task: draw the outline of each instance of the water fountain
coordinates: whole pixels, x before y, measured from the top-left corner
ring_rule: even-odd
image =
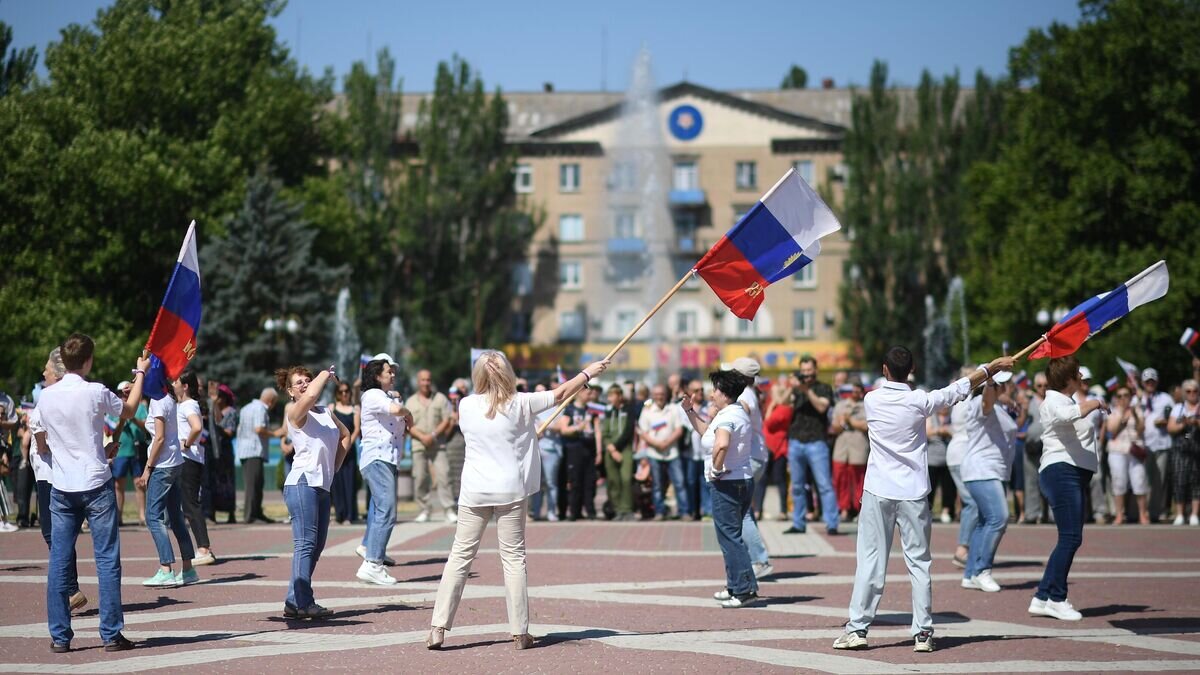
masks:
[[[359,356],[362,346],[351,313],[351,295],[349,287],[343,287],[339,292],[337,297],[335,314],[333,344],[334,357],[333,361],[337,368],[338,372],[347,375],[352,373],[357,374],[359,367]]]
[[[396,363],[396,384],[407,382],[405,372],[406,352],[408,348],[408,340],[401,319],[397,316],[393,316],[389,322],[385,342],[386,353],[390,355]]]
[[[944,386],[953,377],[956,366],[970,362],[965,301],[965,289],[961,277],[956,276],[950,282],[942,309],[939,313],[932,296],[926,295],[925,300],[926,325],[923,332],[924,342],[924,385],[931,387]],[[962,360],[957,364],[953,363],[951,354],[953,343],[952,327],[955,317],[956,313],[961,332]]]

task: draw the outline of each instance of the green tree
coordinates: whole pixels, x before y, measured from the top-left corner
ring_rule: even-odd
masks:
[[[224,216],[237,210],[247,177],[260,163],[272,166],[287,186],[324,173],[328,152],[326,103],[332,96],[331,78],[316,80],[300,70],[277,41],[268,20],[282,5],[271,0],[120,0],[98,12],[94,24],[68,26],[46,52],[47,81],[0,98],[0,249],[5,252],[0,292],[0,374],[37,372],[50,348],[71,330],[105,333],[122,340],[120,366],[99,363],[98,377],[117,379],[144,342],[160,302],[187,222],[195,217],[206,237],[219,236]],[[35,345],[18,327],[50,323],[67,331]],[[51,322],[44,319],[44,304],[30,301],[29,280],[37,279],[35,298],[65,301]]]
[[[211,240],[199,250],[203,284],[206,297],[205,318],[198,340],[197,366],[211,378],[231,385],[240,397],[252,397],[271,382],[271,374],[276,368],[296,364],[326,367],[330,359],[334,301],[338,287],[346,282],[348,269],[331,267],[318,256],[317,230],[301,218],[302,207],[285,201],[280,194],[281,184],[262,170],[247,181],[242,209],[225,223],[228,236]]]
[[[974,92],[961,93],[957,73],[936,81],[926,70],[912,95],[889,88],[885,63],[874,63],[867,92],[853,95],[852,123],[844,144],[849,177],[844,203],[844,221],[854,242],[847,263],[847,282],[841,290],[844,334],[862,347],[864,363],[879,363],[889,345],[904,344],[916,354],[924,354],[925,297],[941,304],[951,279],[958,274],[967,247],[962,215],[968,197],[961,178],[974,161],[994,156],[1002,132],[1003,85],[994,85],[984,74],[977,74]],[[935,379],[945,376],[957,362],[940,363]]]
[[[780,86],[781,89],[803,89],[807,87],[808,76],[805,69],[797,65],[793,64],[783,79]]]
[[[23,90],[32,82],[37,61],[36,48],[30,47],[20,50],[15,49],[9,50],[13,35],[11,27],[4,22],[0,20],[0,97],[4,97],[10,93]]]
[[[537,224],[535,219],[515,207],[513,180],[515,153],[506,142],[507,107],[498,90],[490,96],[485,93],[483,81],[458,57],[439,64],[434,91],[421,105],[413,137],[418,149],[405,179],[400,208],[402,223],[397,239],[402,258],[384,301],[399,308],[414,345],[416,363],[428,366],[442,383],[464,371],[469,347],[500,344],[506,333],[512,291],[511,276],[513,263],[524,260]]]
[[[1004,336],[1019,348],[1046,330],[1034,320],[1040,308],[1070,307],[1099,292],[1109,290],[1160,258],[1166,258],[1171,272],[1171,289],[1166,297],[1141,309],[1087,344],[1079,355],[1096,370],[1097,378],[1118,374],[1112,357],[1118,355],[1139,365],[1155,365],[1167,381],[1187,376],[1191,362],[1176,343],[1182,328],[1200,317],[1200,241],[1195,232],[1200,219],[1200,124],[1196,117],[1200,102],[1200,4],[1187,0],[1117,0],[1083,3],[1083,19],[1076,28],[1058,24],[1033,32],[1011,55],[1010,69],[1023,88],[1011,93],[1011,135],[997,160],[974,167],[968,183],[974,195],[968,217],[971,228],[969,272],[975,336]]]

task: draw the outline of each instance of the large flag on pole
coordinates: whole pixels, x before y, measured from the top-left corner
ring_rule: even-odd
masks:
[[[195,220],[189,226],[169,284],[146,346],[150,354],[150,367],[146,375],[144,390],[152,399],[160,399],[166,395],[170,382],[178,377],[196,353],[196,335],[199,329],[201,317],[201,301],[200,278],[195,233]]]
[[[830,209],[793,168],[789,171],[705,255],[696,265],[695,270],[736,316],[748,320],[753,319],[764,298],[765,289],[772,283],[790,276],[812,262],[820,251],[819,238],[841,229],[840,225]]]
[[[1128,281],[1109,292],[1098,295],[1084,302],[1073,309],[1047,332],[1045,342],[1032,352],[1030,359],[1069,356],[1080,348],[1085,341],[1136,308],[1164,296],[1169,289],[1169,275],[1166,262],[1160,260]]]

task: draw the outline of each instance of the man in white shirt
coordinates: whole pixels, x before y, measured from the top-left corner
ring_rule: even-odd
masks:
[[[1141,375],[1141,385],[1138,397],[1145,417],[1144,444],[1150,454],[1145,463],[1150,484],[1149,514],[1152,522],[1167,519],[1166,502],[1168,486],[1165,480],[1170,457],[1169,451],[1172,446],[1172,440],[1166,429],[1171,409],[1174,403],[1170,395],[1159,390],[1159,376],[1155,368],[1146,368]]]
[[[61,345],[61,354],[67,373],[58,383],[41,394],[37,408],[52,456],[51,516],[52,520],[52,538],[47,587],[48,620],[54,654],[69,652],[72,637],[68,588],[69,566],[73,564],[75,543],[83,521],[87,520],[92,535],[99,589],[100,636],[109,652],[131,649],[134,645],[121,634],[123,624],[119,530],[120,519],[108,461],[118,448],[115,441],[107,451],[103,442],[105,414],[119,416],[123,421],[134,417],[141,397],[148,359],[144,357],[137,360],[130,397],[124,402],[101,384],[84,381],[93,366],[94,344],[90,337],[75,332]]]
[[[278,393],[274,388],[268,387],[262,390],[259,398],[249,403],[240,410],[237,431],[235,452],[243,467],[244,491],[244,519],[247,524],[257,521],[270,523],[275,522],[264,515],[263,507],[264,468],[269,456],[269,438],[273,435],[283,435],[271,431],[269,427],[269,410],[277,403]],[[281,425],[280,432],[284,429],[285,425]]]
[[[916,653],[934,651],[929,550],[931,519],[927,496],[930,490],[927,466],[926,419],[936,412],[966,398],[973,389],[999,371],[1012,371],[1012,357],[1001,357],[945,388],[928,393],[910,388],[906,381],[913,368],[913,356],[907,348],[898,346],[888,350],[883,365],[884,385],[866,395],[864,401],[871,452],[869,456],[857,533],[857,567],[846,632],[833,644],[835,649],[865,649],[867,631],[875,616],[885,584],[886,570],[895,528],[899,525],[904,555],[913,585],[913,620],[911,629]]]
[[[690,508],[678,445],[684,431],[684,421],[680,407],[669,401],[667,388],[660,384],[651,389],[651,400],[644,405],[638,421],[637,435],[646,444],[647,454],[651,460],[653,484],[653,497],[655,512],[655,520],[662,520],[668,517],[667,509],[664,498],[666,488],[662,474],[665,469],[676,493],[677,507],[676,518],[690,512]]]

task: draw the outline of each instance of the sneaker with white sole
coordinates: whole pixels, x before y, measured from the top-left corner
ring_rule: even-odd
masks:
[[[833,644],[833,648],[839,650],[857,650],[866,649],[868,646],[866,630],[859,630],[843,633]]]
[[[1051,600],[1046,602],[1042,615],[1066,621],[1078,621],[1082,619],[1082,614],[1075,609],[1068,600],[1057,602]]]
[[[383,566],[396,566],[396,561],[389,556],[384,554],[382,562]],[[355,551],[358,556],[364,560],[366,560],[366,547],[362,545],[357,546]]]
[[[990,593],[998,592],[1002,589],[999,584],[993,578],[990,570],[984,570],[973,578],[973,582],[978,589]]]
[[[382,565],[368,561],[364,561],[356,573],[356,577],[362,581],[373,584],[386,586],[396,584],[397,580],[390,576],[384,569]]]
[[[944,524],[948,524],[953,522],[952,516],[947,512],[943,512],[940,517],[940,521]]]
[[[1189,526],[1200,526],[1200,517],[1196,514],[1192,514],[1189,518],[1188,522]]]
[[[449,523],[456,523],[458,519],[455,510],[447,508],[444,513],[445,513],[445,521]]]
[[[557,522],[560,520],[557,513],[552,511],[547,514],[547,521],[552,522]]]
[[[729,599],[733,596],[727,588],[719,591],[713,594],[713,599],[719,602],[722,602]]]
[[[419,523],[424,523],[429,521],[430,515],[428,511],[421,511],[413,521]]]
[[[759,579],[773,574],[773,566],[768,562],[766,563],[753,563],[752,567],[755,578]]]
[[[141,585],[149,587],[176,587],[180,585],[179,579],[170,571],[159,569],[154,576],[143,581]]]
[[[1185,524],[1185,520],[1184,516],[1180,514],[1176,516],[1172,522],[1173,525],[1177,526],[1181,526]]]
[[[926,653],[935,651],[933,636],[931,632],[927,631],[923,631],[914,636],[914,646],[913,651]]]
[[[1028,610],[1028,614],[1042,616],[1046,615],[1046,605],[1047,601],[1040,599],[1035,596],[1031,601]]]
[[[968,577],[964,576],[961,581],[961,587],[965,589],[979,590],[979,586],[975,582],[974,577]]]
[[[739,608],[749,606],[757,603],[758,599],[757,594],[752,592],[740,595],[733,595],[728,599],[721,602],[720,604],[722,608]]]
[[[211,550],[201,555],[198,555],[192,559],[193,566],[211,565],[217,560]]]
[[[197,572],[193,568],[180,573],[176,578],[178,582],[178,585],[182,586],[191,585],[199,582],[199,577]]]

